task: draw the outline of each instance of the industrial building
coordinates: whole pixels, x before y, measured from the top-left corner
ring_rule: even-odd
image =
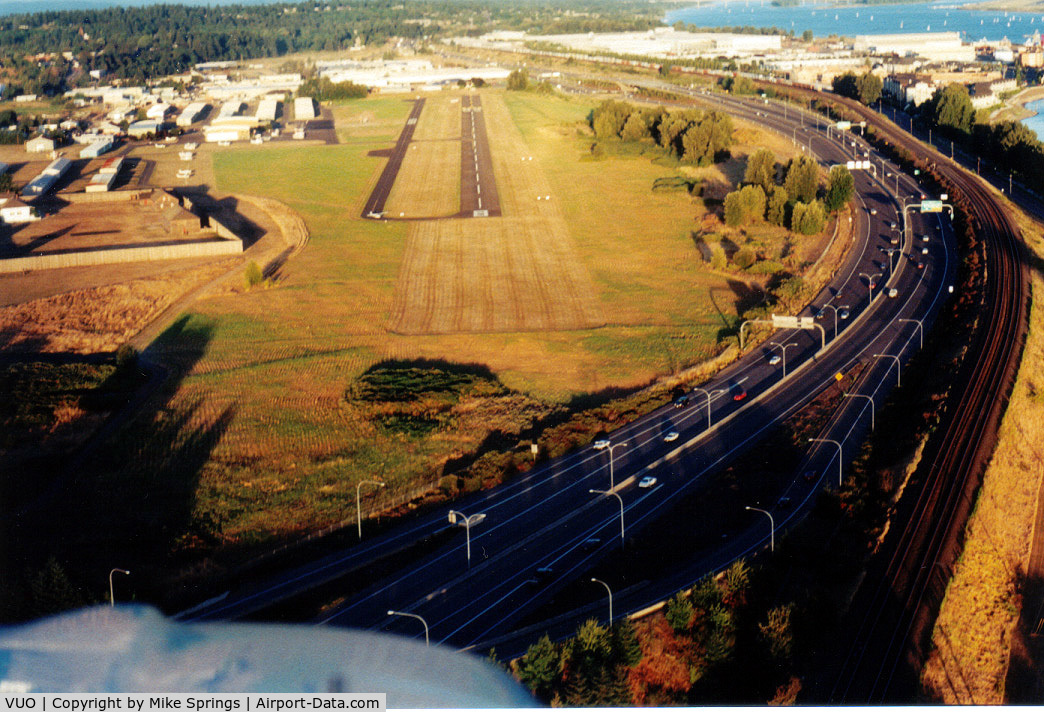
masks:
[[[308,120],[316,118],[315,104],[312,98],[308,97],[297,97],[294,102],[294,116],[295,120]]]
[[[146,118],[150,119],[163,120],[167,118],[175,110],[173,106],[167,103],[158,103],[149,107],[146,111]]]
[[[280,114],[281,108],[281,102],[273,98],[267,98],[260,101],[255,117],[262,122],[268,122],[275,121]]]
[[[217,118],[226,118],[240,115],[245,109],[246,105],[240,101],[236,100],[231,101],[227,101],[222,104],[218,112]]]
[[[50,152],[55,149],[55,140],[41,136],[39,136],[25,142],[25,148],[27,152],[34,153],[41,153]]]
[[[206,142],[227,142],[249,140],[253,132],[259,127],[260,123],[256,116],[230,116],[217,118],[203,129]]]
[[[145,137],[150,135],[155,136],[161,132],[166,125],[164,121],[148,119],[131,123],[127,130],[128,135],[132,137],[139,138]]]
[[[111,188],[116,178],[116,173],[99,173],[92,177],[85,189],[85,192],[108,192]]]
[[[22,197],[28,198],[32,199],[43,195],[50,191],[59,180],[69,169],[71,165],[71,161],[66,158],[58,158],[50,163],[42,172],[25,186],[21,193]]]
[[[896,54],[900,56],[919,56],[935,62],[975,62],[975,51],[974,46],[962,43],[959,32],[939,32],[933,33],[889,34],[875,35],[857,35],[853,45],[853,51],[875,54]]]
[[[100,174],[108,174],[117,175],[124,162],[124,157],[120,156],[116,156],[106,160],[98,172]]]
[[[210,105],[203,102],[193,102],[186,107],[176,120],[177,126],[182,127],[190,126],[201,118],[202,114]]]
[[[96,158],[112,149],[115,141],[111,138],[106,138],[92,142],[80,151],[80,158]]]
[[[428,60],[397,60],[365,62],[359,61],[344,60],[335,62],[325,62],[319,71],[320,75],[334,83],[349,82],[387,92],[394,91],[410,91],[415,87],[435,87],[478,78],[488,82],[505,80],[510,74],[509,70],[497,67],[433,67]]]
[[[476,38],[460,37],[452,39],[455,44],[480,48],[513,50],[523,48],[527,43],[546,42],[575,52],[596,54],[609,53],[628,55],[639,55],[656,58],[689,58],[703,56],[748,56],[781,51],[783,38],[779,35],[741,34],[714,32],[695,32],[679,31],[671,27],[662,27],[640,32],[586,33],[555,35],[528,35],[522,32],[502,31],[489,33]]]

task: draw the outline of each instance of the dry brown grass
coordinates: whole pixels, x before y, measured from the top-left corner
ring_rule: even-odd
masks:
[[[394,332],[406,334],[581,329],[605,323],[590,280],[577,258],[569,232],[555,201],[542,199],[552,192],[537,162],[530,160],[527,145],[510,118],[499,94],[484,94],[483,103],[487,127],[497,127],[490,133],[490,148],[504,217],[434,221],[412,224],[399,275],[390,323]]]
[[[1032,280],[1033,302],[1029,334],[1018,377],[1001,429],[999,442],[987,470],[974,513],[967,526],[965,546],[946,593],[933,633],[933,649],[921,678],[928,695],[949,704],[1002,704],[1006,700],[1005,681],[1012,638],[1018,619],[1021,600],[1017,592],[1018,578],[1028,564],[1041,481],[1044,476],[1044,451],[1039,447],[1044,437],[1044,313],[1040,298],[1044,291],[1044,279],[1036,272]],[[1040,226],[1023,219],[1022,228],[1027,242],[1038,256],[1044,257]]]
[[[128,340],[183,293],[218,276],[229,268],[227,260],[209,265],[172,272],[150,278],[133,280],[125,283],[93,287],[69,292],[10,306],[0,307],[0,332],[3,336],[2,350],[89,353],[112,351]]]

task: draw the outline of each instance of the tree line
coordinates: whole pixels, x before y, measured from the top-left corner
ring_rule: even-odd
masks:
[[[571,13],[563,13],[562,5],[545,0],[506,4],[485,0],[414,0],[407,4],[392,0],[364,0],[349,4],[288,3],[208,6],[156,5],[88,10],[69,10],[10,15],[0,19],[0,62],[7,72],[8,96],[15,92],[53,95],[90,82],[89,70],[104,70],[108,75],[140,83],[161,76],[184,72],[199,62],[282,56],[294,52],[344,50],[359,44],[375,45],[393,37],[423,41],[427,38],[495,29],[537,29],[544,32],[574,32],[642,30],[660,25],[658,10],[637,0],[570,0]],[[41,64],[25,57],[54,52],[58,57]],[[81,67],[62,57],[61,52],[71,52]]]
[[[837,211],[850,201],[854,194],[854,178],[845,166],[837,165],[831,168],[827,187],[820,199],[820,170],[817,162],[809,156],[800,156],[792,160],[780,171],[773,152],[767,149],[758,149],[748,160],[742,185],[725,196],[723,207],[724,222],[732,227],[762,221],[789,228],[793,232],[807,235],[818,234],[825,227],[828,213]]]
[[[751,603],[751,570],[740,560],[718,578],[707,577],[692,589],[680,592],[667,601],[663,614],[650,617],[640,630],[626,617],[609,627],[590,619],[579,627],[574,637],[557,644],[546,635],[528,648],[527,653],[513,664],[513,672],[538,698],[555,706],[657,706],[699,704],[714,700],[762,702],[788,674],[793,644],[789,605],[766,610]],[[752,683],[751,669],[757,669],[759,683]]]
[[[987,112],[975,110],[967,85],[951,83],[935,90],[931,98],[913,111],[918,121],[966,148],[970,153],[987,156],[1000,171],[1009,171],[1023,179],[1030,187],[1039,192],[1044,191],[1044,146],[1034,132],[1018,121],[1009,120],[990,123]],[[869,72],[857,76],[850,71],[833,79],[833,92],[858,100],[867,106],[878,100],[882,93],[882,80]]]
[[[652,141],[681,161],[698,165],[708,165],[728,157],[728,150],[732,143],[733,124],[730,116],[721,112],[692,109],[669,110],[664,107],[640,107],[614,100],[606,100],[591,112],[589,122],[596,138],[600,140]]]

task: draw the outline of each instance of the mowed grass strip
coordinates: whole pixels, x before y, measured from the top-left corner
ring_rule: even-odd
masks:
[[[539,167],[529,160],[529,151],[506,111],[499,93],[483,93],[483,109],[504,217],[455,219],[413,225],[399,275],[390,328],[400,334],[433,334],[461,332],[550,331],[591,328],[605,323],[590,280],[577,257],[568,232],[557,208],[546,198],[549,189]]]
[[[385,206],[387,217],[424,218],[446,217],[458,214],[460,207],[461,150],[459,141],[441,141],[415,142],[410,144]]]
[[[459,141],[461,137],[461,124],[462,120],[461,101],[461,93],[441,93],[426,97],[425,105],[417,124],[412,140],[418,142],[435,141]]]
[[[461,164],[461,112],[459,95],[437,95],[427,97],[410,144],[386,204],[388,217],[427,218],[452,216],[459,213]]]

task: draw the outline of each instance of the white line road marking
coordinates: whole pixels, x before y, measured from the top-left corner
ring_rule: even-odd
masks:
[[[482,201],[480,196],[478,199],[478,206],[481,210],[482,205]]]

